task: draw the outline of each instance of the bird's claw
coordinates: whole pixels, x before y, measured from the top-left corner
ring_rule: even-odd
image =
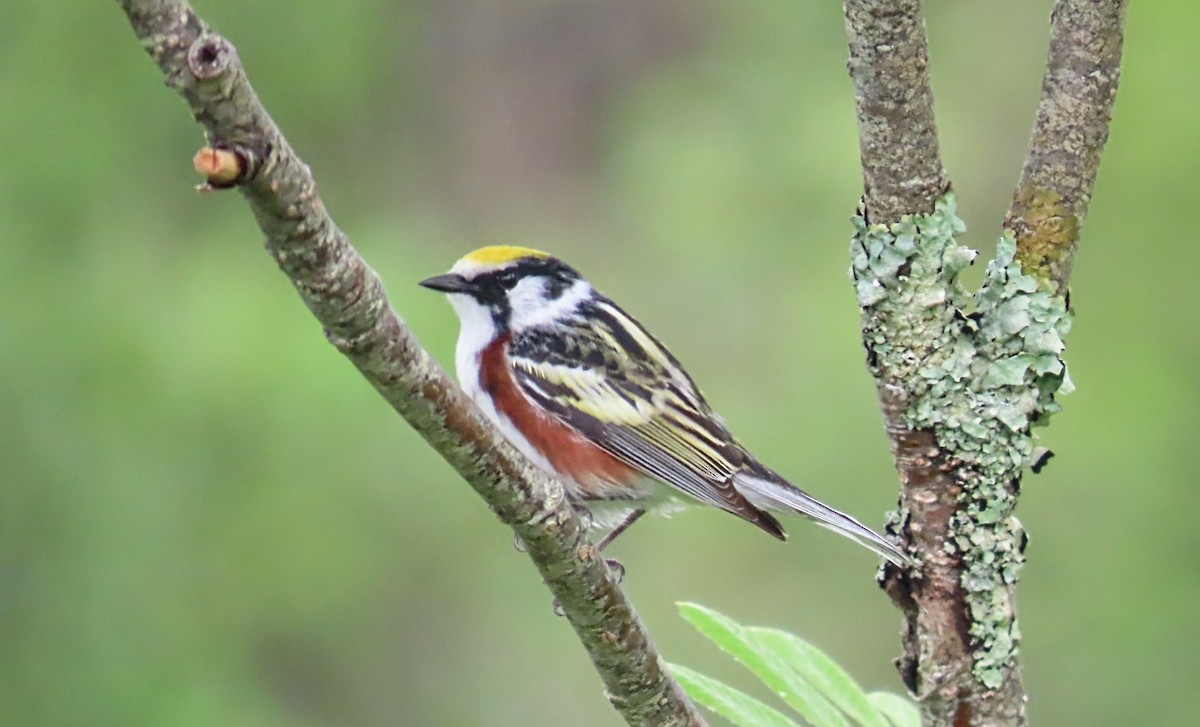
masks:
[[[616,583],[619,584],[623,582],[626,574],[626,568],[619,560],[610,558],[605,560],[605,562]]]
[[[582,523],[585,531],[590,530],[594,525],[594,519],[593,515],[589,509],[583,505],[578,503],[572,503],[572,507]]]

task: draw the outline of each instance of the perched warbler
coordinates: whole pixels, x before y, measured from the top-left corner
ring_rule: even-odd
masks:
[[[740,517],[783,541],[787,534],[770,511],[804,516],[861,544],[898,565],[907,565],[909,559],[894,545],[853,518],[819,502],[755,459],[732,435],[673,355],[633,318],[555,256],[527,248],[498,246],[479,249],[458,260],[449,273],[424,280],[419,285],[446,293],[462,325],[456,348],[456,367],[460,385],[515,447],[562,483],[571,499],[590,510],[594,523],[614,528],[596,545],[601,549],[648,510],[670,511],[688,502],[710,505]]]

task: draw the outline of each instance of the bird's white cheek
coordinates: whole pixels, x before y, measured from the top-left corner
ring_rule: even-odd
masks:
[[[509,294],[509,302],[511,310],[510,328],[515,332],[537,327],[551,325],[574,314],[582,303],[593,295],[591,286],[582,279],[575,281],[572,286],[556,298],[548,298],[546,294],[546,280],[539,277],[532,277],[521,280]]]

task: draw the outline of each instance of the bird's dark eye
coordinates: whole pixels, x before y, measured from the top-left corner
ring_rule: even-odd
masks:
[[[518,283],[518,277],[515,271],[509,271],[502,273],[497,277],[497,281],[502,288],[506,290],[511,290]]]

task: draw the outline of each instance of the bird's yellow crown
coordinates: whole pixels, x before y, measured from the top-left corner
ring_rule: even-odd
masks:
[[[463,257],[461,261],[482,266],[498,266],[524,258],[538,258],[542,259],[551,257],[549,253],[529,248],[514,246],[488,246],[476,250]]]

